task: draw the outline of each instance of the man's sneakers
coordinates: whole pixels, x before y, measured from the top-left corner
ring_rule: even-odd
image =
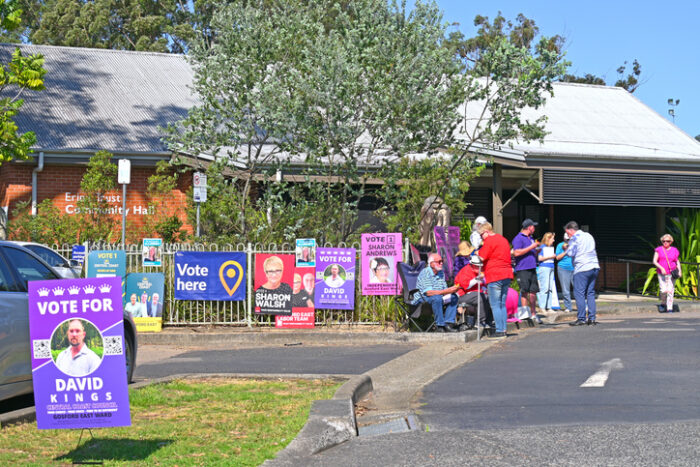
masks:
[[[587,325],[592,325],[594,326],[598,324],[596,320],[591,320],[590,318],[587,322]]]
[[[580,320],[575,320],[577,321],[571,322],[568,324],[571,326],[582,326],[588,324],[584,321]]]
[[[506,332],[494,332],[488,336],[491,338],[505,338],[507,337]]]

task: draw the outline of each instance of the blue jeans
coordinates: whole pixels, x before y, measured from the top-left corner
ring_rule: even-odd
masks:
[[[572,310],[571,293],[571,287],[573,279],[573,270],[558,268],[557,267],[557,271],[560,285],[562,290],[563,298],[565,309]]]
[[[595,286],[596,280],[600,269],[593,269],[573,274],[574,294],[577,306],[577,319],[581,321],[586,321],[586,311],[588,311],[588,320],[596,321]]]
[[[487,289],[490,303],[496,327],[495,332],[505,332],[506,328],[507,318],[506,301],[511,279],[503,279],[501,280],[492,282],[487,285]]]
[[[541,266],[537,268],[537,274],[540,291],[537,294],[537,300],[539,308],[543,310],[554,308],[552,294],[555,293],[552,287],[553,283],[554,268],[552,267]]]
[[[443,311],[443,295],[435,295],[423,298],[425,302],[431,305],[437,326],[443,326],[447,323],[454,324],[456,315],[458,299],[457,294],[451,294],[451,300],[446,304],[444,314]]]

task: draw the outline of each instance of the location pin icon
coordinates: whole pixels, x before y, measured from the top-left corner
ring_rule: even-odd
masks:
[[[243,276],[243,268],[237,261],[229,260],[222,264],[219,270],[219,278],[224,288],[231,297],[241,283]]]

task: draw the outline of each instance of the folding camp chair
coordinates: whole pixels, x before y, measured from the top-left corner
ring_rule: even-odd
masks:
[[[425,262],[422,261],[412,266],[402,262],[397,263],[397,267],[402,284],[402,294],[397,298],[396,303],[401,316],[401,324],[397,331],[404,329],[411,330],[412,326],[420,332],[425,332],[429,331],[435,326],[435,322],[430,304],[424,302],[417,304],[412,303],[415,293],[418,292],[417,285],[417,279],[419,274],[426,266]],[[429,321],[423,320],[423,315],[429,315]],[[423,323],[429,323],[427,326]]]

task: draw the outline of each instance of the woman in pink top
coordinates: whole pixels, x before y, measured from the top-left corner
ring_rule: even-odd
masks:
[[[671,246],[673,242],[673,237],[669,234],[665,234],[660,238],[662,245],[654,250],[653,264],[657,267],[657,271],[660,288],[660,293],[661,305],[659,309],[660,312],[673,312],[674,280],[672,275],[672,271],[677,270],[677,278],[680,278],[682,274],[681,265],[679,259],[680,254],[677,248]]]

